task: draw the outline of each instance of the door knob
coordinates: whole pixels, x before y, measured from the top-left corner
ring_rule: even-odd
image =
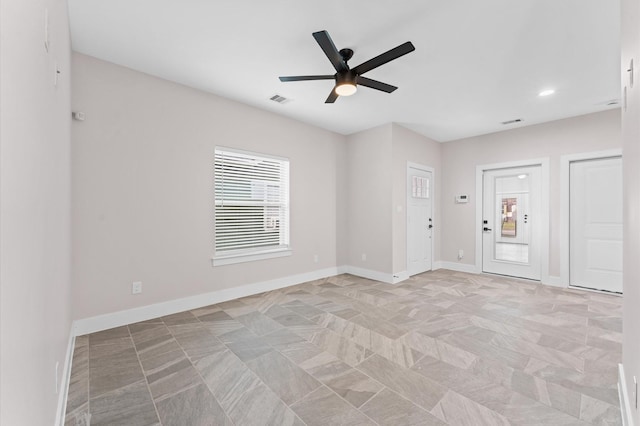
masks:
[[[490,231],[493,229],[487,228],[489,227],[485,227],[484,226],[483,231]]]
[[[429,224],[428,227],[428,229],[432,229],[433,227],[433,225]]]

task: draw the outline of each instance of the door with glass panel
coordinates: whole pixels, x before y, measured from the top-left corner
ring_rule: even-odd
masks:
[[[431,171],[418,167],[408,166],[407,173],[407,271],[410,276],[424,272],[432,269],[432,244],[433,222],[432,216],[433,184],[433,176]]]
[[[540,251],[541,247],[540,235],[541,203],[541,166],[526,167],[483,171],[483,221],[482,225],[483,271],[503,275],[539,280],[541,275]]]

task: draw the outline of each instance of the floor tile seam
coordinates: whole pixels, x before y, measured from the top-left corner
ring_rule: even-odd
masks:
[[[486,343],[484,340],[476,339],[472,337],[464,336],[459,336],[462,338],[469,338],[478,341],[505,352],[510,352],[519,356],[525,356],[530,359],[533,358],[537,360],[557,367],[566,368],[570,369],[579,373],[584,374],[584,371],[577,370],[571,366],[562,365],[558,365],[557,363],[535,357],[529,353],[525,353],[517,351],[512,349],[506,348],[496,345],[490,341]],[[459,348],[476,356],[482,358],[486,358],[486,355],[481,355],[473,351],[463,348]],[[451,343],[443,340],[444,343],[457,347],[459,347]],[[439,337],[433,339],[437,339],[442,336],[437,336]],[[451,334],[446,334],[447,337]],[[519,369],[514,367],[510,368]]]
[[[226,344],[219,339],[219,337],[212,332],[207,327],[207,322],[202,321],[198,315],[197,317],[194,313],[194,315],[198,321],[197,323],[205,328],[212,336],[213,337],[226,347]],[[218,311],[215,312],[223,312],[227,315],[228,315],[235,321],[240,323],[223,310],[222,309]],[[181,348],[185,353],[186,355],[186,352],[182,345],[178,342],[177,337],[176,340]],[[171,330],[170,328],[169,331],[175,339],[175,336]],[[211,306],[213,305],[209,305],[207,306]]]
[[[293,409],[280,398],[280,396],[251,369],[246,362],[241,359],[228,347],[226,343],[222,342],[228,350],[230,355],[236,358],[259,382],[272,392],[279,401],[287,408],[305,425],[307,425],[307,423],[303,421]],[[230,415],[224,407],[220,403],[214,395],[213,396],[216,400],[229,419],[233,421]],[[239,399],[249,392],[255,388],[252,387],[239,394],[237,399]],[[204,380],[197,367],[196,370],[201,379]],[[209,387],[205,380],[205,384],[208,390],[213,394],[209,388]],[[270,345],[274,351],[278,350]],[[267,354],[263,354],[262,356]]]
[[[220,402],[213,393],[208,384],[204,379],[199,369],[195,367],[195,365],[190,361],[198,376],[202,382],[209,393],[216,402],[227,418],[232,424],[236,425],[236,424],[231,417],[227,410]],[[246,391],[239,395],[241,396],[244,395]],[[230,353],[234,353],[228,349],[227,349]]]
[[[388,387],[383,384],[384,388],[379,391],[375,394],[377,395],[386,389],[403,399],[412,405],[423,411],[427,413],[431,416],[437,418],[438,420],[442,420],[430,412],[439,404],[446,394],[446,391],[441,398],[436,402],[431,410],[428,410],[425,408],[412,401],[403,395]],[[359,409],[361,409],[375,397],[372,397],[366,401]],[[447,391],[450,390],[447,386]]]
[[[351,403],[336,392],[327,385],[323,383],[322,382],[321,386],[314,390],[314,392],[318,390],[323,387],[343,401],[350,408],[355,410],[359,413],[364,416],[371,421],[374,425],[381,426],[381,425],[369,416],[363,412],[358,408],[354,407]],[[293,408],[290,409],[293,411]],[[298,401],[299,402],[303,400]]]
[[[170,338],[154,345],[153,346],[149,346],[139,350],[138,346],[133,347],[137,353],[144,356],[146,353],[158,348],[167,343],[172,341],[176,343],[177,345],[177,339],[171,334],[170,333]]]
[[[544,402],[537,398],[533,398],[514,389],[510,386],[506,386],[496,381],[488,380],[468,369],[464,369],[448,363],[440,358],[440,362],[444,362],[469,374],[481,380],[498,387],[502,388],[502,389],[530,400],[546,406],[554,410],[570,416],[576,418],[575,416]],[[474,399],[464,390],[457,390],[450,387],[445,383],[432,377],[424,376],[436,382],[444,387],[448,390],[451,390],[480,405],[505,417],[507,417],[504,414],[490,408]],[[520,370],[523,374],[545,381],[545,384],[553,383],[524,372]],[[565,387],[562,388],[578,394],[582,399],[582,393]],[[514,371],[519,369],[513,369]]]
[[[513,339],[519,343],[523,343],[529,345],[534,345],[539,348],[543,350],[548,350],[554,352],[558,352],[562,354],[582,360],[584,370],[584,363],[588,359],[580,355],[556,348],[551,347],[539,344],[539,343],[520,338],[520,337],[511,335],[488,329],[481,326],[477,327],[492,331],[497,334],[508,338]],[[494,344],[490,339],[489,343],[495,346],[500,348],[510,350],[532,357],[534,356],[526,354],[507,348],[503,348]],[[584,343],[584,346],[600,351],[605,351],[599,348],[590,346]],[[547,362],[549,361],[541,360]],[[579,344],[579,342],[575,342]]]
[[[128,337],[124,337],[113,339],[108,339],[111,341],[106,342],[96,343],[88,345],[88,347],[99,348],[97,347],[106,346],[110,346],[117,345],[119,340],[120,342],[129,340],[132,336],[126,336]]]
[[[540,361],[551,365],[557,367],[570,369],[584,375],[585,373],[585,360],[574,355],[571,356],[575,357],[578,361],[581,361],[582,368],[577,370],[574,366],[566,364],[562,361],[554,360],[556,361],[551,361],[547,359],[543,359],[538,356],[534,353],[530,352],[526,353],[516,350],[508,348],[504,348],[500,346],[494,344],[490,340],[489,344],[501,350],[507,350],[516,353],[520,355],[526,356],[530,359],[532,358],[538,361]],[[570,353],[566,355],[571,355]]]
[[[142,373],[148,394],[155,411],[157,417],[158,423],[162,426],[162,421],[158,411],[157,406],[150,388],[150,385],[141,362],[139,354],[132,337],[131,330],[127,324],[127,329],[129,333],[129,336],[134,346],[134,350],[138,364]]]
[[[505,418],[504,414],[489,407],[482,403],[475,400],[471,395],[469,391],[465,387],[463,390],[455,389],[451,387],[446,383],[438,379],[418,373],[414,370],[417,374],[430,380],[445,388],[448,391],[452,391],[481,406],[486,409],[499,414]],[[533,401],[539,402],[533,399],[499,383],[487,380],[480,376],[479,376],[468,370],[457,367],[452,365],[452,366],[461,370],[479,379],[486,381],[489,385],[493,385],[509,392],[513,394],[518,394]],[[443,396],[438,402],[444,398],[444,394]],[[432,414],[430,409],[429,412]],[[438,404],[436,403],[434,407]]]
[[[318,386],[314,388],[293,402],[288,404],[281,399],[284,404],[289,407],[315,391],[321,387],[324,383],[318,379],[313,376],[308,372],[284,354],[274,347],[273,350],[282,356],[287,360],[297,367],[301,369],[304,373],[308,375],[318,383]],[[265,382],[262,379],[258,374],[254,372],[248,364],[249,363],[245,363],[248,369],[257,377],[270,389],[277,395],[275,390],[272,388]],[[253,359],[252,361],[256,360],[269,354],[269,353],[260,355],[259,357]]]
[[[357,367],[367,360],[365,359],[360,363],[352,368],[356,369],[356,370],[364,375],[368,378],[380,384],[384,387],[389,389],[397,394],[402,396],[413,404],[419,407],[428,412],[431,410],[428,410],[424,407],[415,402],[413,402],[399,393],[399,392],[391,388],[387,385],[374,378],[369,375],[364,371]],[[404,368],[410,371],[416,375],[421,378],[426,378],[446,388],[447,391],[451,389],[447,386],[445,386],[438,382],[420,374],[410,368],[406,368],[400,366],[400,368]],[[435,407],[440,400],[445,396],[443,395],[434,406]],[[372,357],[371,356],[366,359]]]
[[[375,382],[381,384],[381,389],[380,389],[371,396],[364,402],[358,407],[355,407],[362,412],[362,408],[364,407],[385,389],[387,389],[392,392],[393,392],[398,395],[400,395],[398,393],[389,388],[385,385],[377,381]],[[407,399],[412,404],[417,406],[416,404],[412,402]],[[407,398],[401,397],[405,399]],[[418,407],[421,408],[423,407]]]
[[[136,380],[132,382],[115,388],[110,390],[100,392],[95,395],[91,395],[91,375],[89,372],[89,399],[95,399],[101,397],[106,394],[130,385],[139,381],[143,379]],[[133,353],[136,357],[136,360],[138,360],[137,352],[136,352],[135,348],[130,348],[133,349]],[[112,361],[117,359],[117,357],[109,356],[108,359]],[[143,377],[144,375],[144,371],[141,367],[140,372]],[[122,354],[117,354],[120,355]],[[139,361],[138,364],[139,366]]]
[[[156,398],[152,398],[155,404],[158,404],[174,397],[192,389],[201,385],[206,385],[202,380],[202,379],[199,375],[200,382],[192,383],[187,386],[180,389],[179,391],[164,395],[162,395]],[[211,393],[209,389],[207,387],[207,391]]]
[[[385,385],[381,383],[377,380],[371,377],[367,374],[359,369],[357,369],[357,365],[355,366],[351,366],[341,359],[322,348],[310,341],[306,341],[316,347],[323,352],[333,357],[346,365],[351,369],[355,370],[359,372],[369,379],[379,384],[384,387]],[[278,349],[274,348],[274,349],[287,359],[300,368],[320,383],[320,386],[311,392],[314,392],[322,386],[329,386],[321,380],[313,376],[306,370],[296,363],[289,357]],[[375,354],[374,352],[367,357],[362,360],[358,365],[366,360]]]
[[[526,398],[537,403],[545,406],[553,410],[567,415],[576,419],[580,420],[580,418],[575,416],[574,415],[554,406],[553,407],[553,402],[549,397],[549,403],[542,400],[538,397],[534,398],[528,395],[526,395],[514,389],[510,386],[508,387],[503,385],[500,383],[491,382],[495,385],[502,387],[516,395],[521,397]],[[564,387],[564,389],[579,395],[580,404],[581,403],[583,394],[574,390]],[[530,376],[536,378],[545,382],[545,386],[549,383],[556,384],[537,377],[529,375]],[[504,417],[508,417],[501,413]],[[466,396],[470,399],[472,398]],[[472,372],[469,373],[473,374]]]
[[[553,403],[550,399],[550,404],[537,398],[533,398],[516,390],[511,386],[506,386],[497,381],[489,380],[489,383],[495,385],[502,387],[514,393],[536,401],[546,406],[575,418],[572,414],[553,406]],[[546,387],[550,384],[561,388],[569,392],[574,393],[579,395],[581,401],[584,393],[575,390],[558,383],[550,381],[519,369],[511,368],[515,371],[518,371],[527,376],[544,382]],[[463,370],[476,377],[483,379],[485,378],[468,369]],[[612,404],[595,397],[588,395],[592,398],[607,404],[612,405]]]

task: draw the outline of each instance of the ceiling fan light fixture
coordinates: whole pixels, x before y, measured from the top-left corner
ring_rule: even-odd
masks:
[[[354,83],[346,82],[336,86],[335,91],[339,96],[350,96],[356,93],[357,89],[357,87]]]

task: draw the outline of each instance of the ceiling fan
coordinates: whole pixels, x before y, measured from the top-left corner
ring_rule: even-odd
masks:
[[[313,36],[324,52],[337,72],[333,75],[286,76],[278,77],[283,82],[317,80],[335,80],[335,86],[324,103],[334,103],[339,96],[349,96],[357,92],[357,84],[389,93],[395,91],[398,87],[361,76],[365,73],[415,50],[414,45],[409,41],[402,44],[367,61],[353,68],[348,67],[347,61],[353,56],[353,50],[346,48],[338,51],[327,31],[313,32]]]

